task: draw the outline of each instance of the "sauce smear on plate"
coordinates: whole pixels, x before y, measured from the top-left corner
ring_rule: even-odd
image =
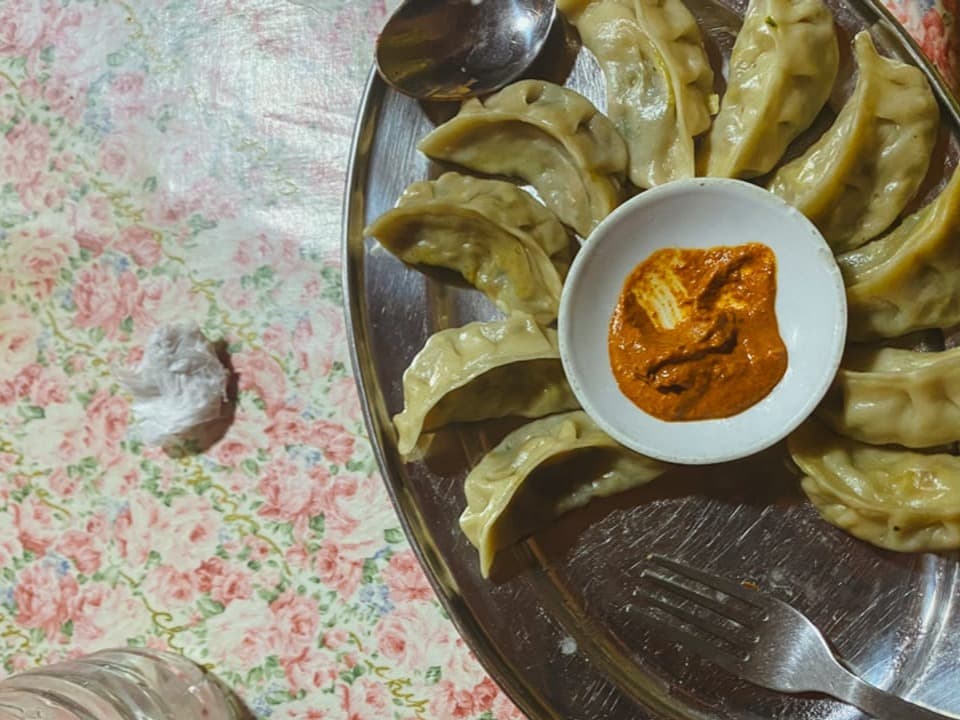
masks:
[[[611,367],[621,391],[643,411],[665,421],[683,421],[722,418],[734,415],[762,400],[778,383],[787,369],[787,350],[780,336],[775,311],[776,287],[776,256],[770,248],[757,242],[742,245],[704,249],[660,249],[637,266],[626,279],[609,327],[608,348]]]

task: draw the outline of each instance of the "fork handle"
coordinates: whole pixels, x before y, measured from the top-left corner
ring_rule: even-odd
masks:
[[[858,708],[875,717],[883,720],[950,720],[950,716],[933,711],[875,687],[855,675],[838,663],[843,672],[843,680],[839,679],[826,693]]]

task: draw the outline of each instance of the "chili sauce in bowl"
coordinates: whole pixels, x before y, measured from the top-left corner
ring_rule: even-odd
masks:
[[[639,264],[627,278],[610,322],[608,344],[611,367],[621,391],[642,410],[663,420],[677,421],[722,418],[737,414],[758,402],[778,384],[787,368],[787,350],[779,334],[775,308],[776,286],[776,257],[768,246],[756,242],[738,246],[703,249],[661,248]]]
[[[728,461],[758,452],[780,441],[811,413],[828,389],[840,363],[846,335],[846,303],[843,282],[832,253],[815,226],[799,212],[762,188],[737,180],[699,178],[669,183],[647,191],[622,204],[591,233],[572,265],[563,290],[558,325],[561,357],[570,385],[585,411],[619,443],[646,455],[674,463],[701,464]]]

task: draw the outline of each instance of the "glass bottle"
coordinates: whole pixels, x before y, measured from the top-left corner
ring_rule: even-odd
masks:
[[[16,674],[0,682],[0,720],[252,720],[252,716],[237,698],[212,675],[184,657],[171,653],[132,648],[99,651],[88,656]]]

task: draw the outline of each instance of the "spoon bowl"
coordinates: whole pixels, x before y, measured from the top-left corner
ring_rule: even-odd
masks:
[[[457,101],[495,91],[515,80],[533,63],[547,40],[556,12],[554,0],[407,0],[394,13],[384,27],[377,41],[376,60],[379,73],[387,83],[402,93],[424,100]]]

